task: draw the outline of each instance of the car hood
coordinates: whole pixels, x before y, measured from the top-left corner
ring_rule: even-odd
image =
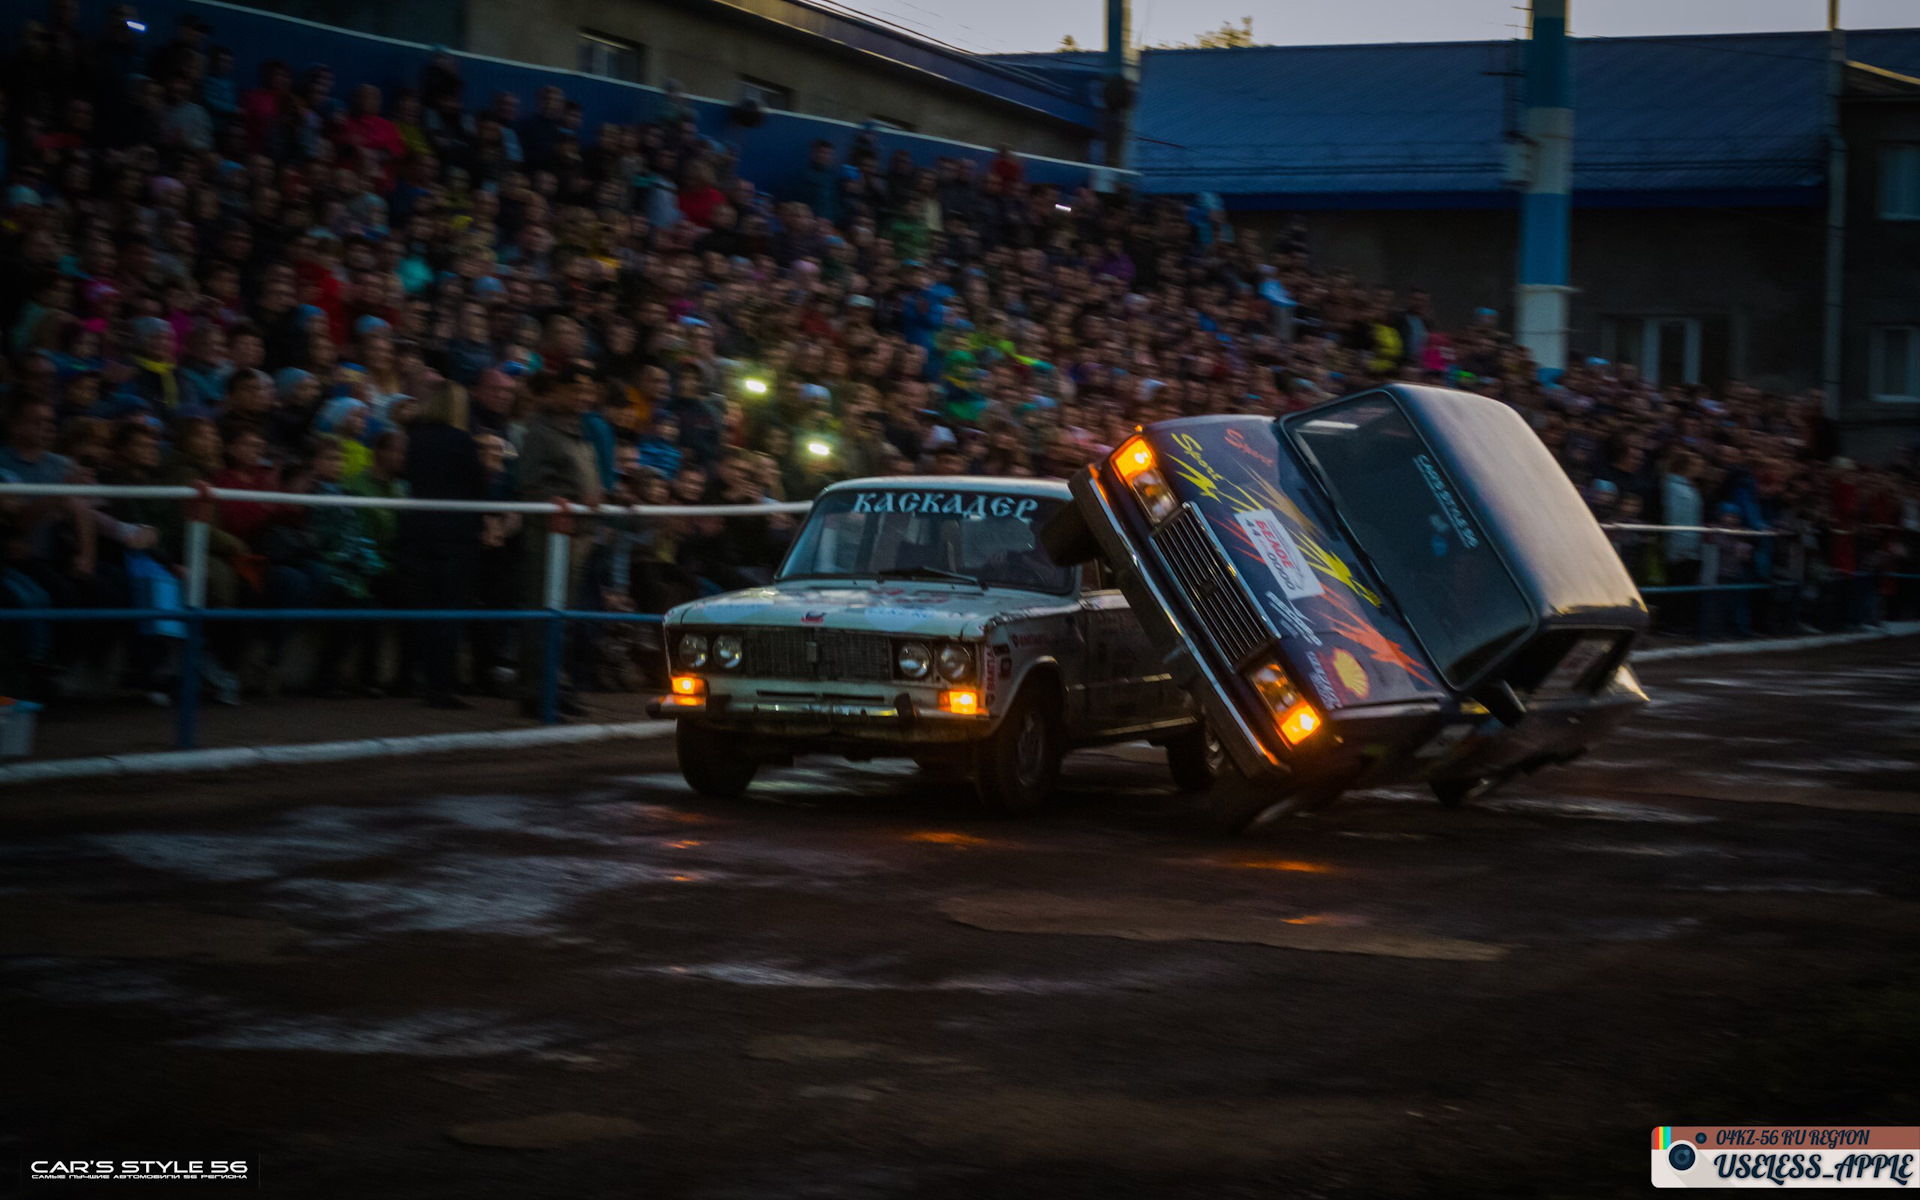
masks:
[[[1148,427],[1145,434],[1168,472],[1171,488],[1205,520],[1214,540],[1280,637],[1280,654],[1295,677],[1305,681],[1326,709],[1435,698],[1446,694],[1438,674],[1393,608],[1389,596],[1345,538],[1331,506],[1289,448],[1280,443],[1273,418],[1247,416],[1184,418]]]
[[[794,581],[733,592],[676,607],[667,614],[667,623],[680,626],[783,627],[789,626],[945,637],[980,636],[989,620],[1022,610],[1067,604],[1066,597],[1006,588],[981,589],[966,585],[891,582],[862,585],[813,581]]]

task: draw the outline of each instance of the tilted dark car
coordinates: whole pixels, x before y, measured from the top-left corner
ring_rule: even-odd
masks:
[[[1176,682],[1195,696],[1230,770],[1215,787],[1216,805],[1230,825],[1325,804],[1349,788],[1426,779],[1447,805],[1484,795],[1519,773],[1574,759],[1647,702],[1625,659],[1648,619],[1645,603],[1574,487],[1524,420],[1496,400],[1447,389],[1394,384],[1281,418],[1221,415],[1155,423],[1070,481],[1076,504],[1050,521],[1043,537],[1056,562],[1104,558]]]

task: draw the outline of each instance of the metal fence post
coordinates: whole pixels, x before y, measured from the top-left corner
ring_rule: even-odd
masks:
[[[205,625],[200,613],[205,606],[207,565],[210,537],[211,503],[196,501],[189,506],[185,548],[187,572],[184,619],[186,634],[181,657],[181,670],[176,701],[175,744],[178,749],[193,749],[197,739],[197,712],[200,693]]]
[[[560,614],[566,607],[572,518],[563,512],[550,519],[545,566],[544,607],[547,611],[541,687],[541,721],[550,725],[558,721],[561,661],[564,644],[565,623]]]

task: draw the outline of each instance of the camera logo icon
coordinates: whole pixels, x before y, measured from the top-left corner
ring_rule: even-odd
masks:
[[[1671,1146],[1668,1152],[1668,1160],[1671,1167],[1677,1171],[1684,1171],[1692,1167],[1697,1162],[1697,1156],[1693,1145],[1687,1142],[1680,1142]]]

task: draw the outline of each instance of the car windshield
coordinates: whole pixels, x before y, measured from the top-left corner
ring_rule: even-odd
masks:
[[[1346,523],[1412,629],[1452,685],[1463,685],[1528,634],[1533,619],[1530,607],[1476,519],[1446,477],[1432,451],[1397,404],[1387,395],[1370,395],[1315,410],[1311,416],[1289,422],[1291,437],[1320,475]]]
[[[930,487],[847,489],[821,496],[782,567],[779,578],[903,578],[1009,587],[1064,594],[1073,590],[1074,570],[1053,565],[1038,542],[1038,529],[1064,502],[1058,498],[983,490]]]

